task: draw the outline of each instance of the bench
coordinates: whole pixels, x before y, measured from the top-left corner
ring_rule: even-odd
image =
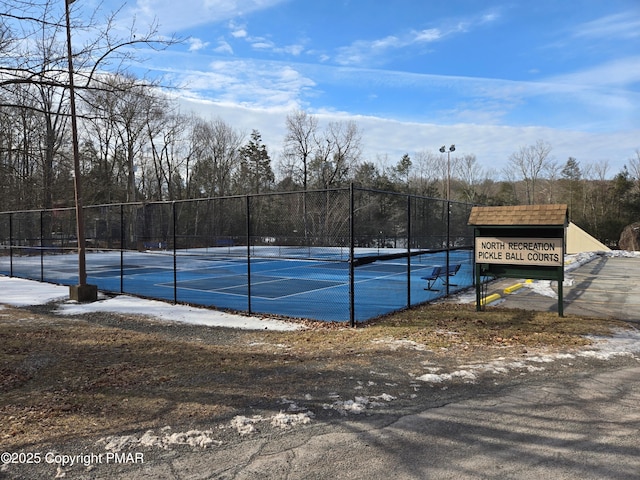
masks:
[[[420,278],[427,281],[427,287],[425,290],[439,291],[433,288],[437,280],[455,276],[459,270],[461,266],[460,264],[453,264],[448,267],[444,266],[437,266],[433,267],[431,273],[428,275]],[[450,285],[456,285],[448,283]]]

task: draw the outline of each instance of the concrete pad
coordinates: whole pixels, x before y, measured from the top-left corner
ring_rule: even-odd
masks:
[[[629,321],[640,322],[640,258],[630,257],[612,257],[602,256],[572,271],[565,274],[564,291],[564,313],[585,316],[604,318],[614,318]],[[547,282],[551,284],[547,292],[543,293],[527,284],[522,288],[507,295],[502,295],[503,301],[501,305],[505,307],[532,310],[557,312],[557,285],[553,282]],[[498,292],[502,294],[505,288],[518,282],[517,279],[501,279],[489,286],[488,293]],[[542,282],[535,281],[533,286]]]

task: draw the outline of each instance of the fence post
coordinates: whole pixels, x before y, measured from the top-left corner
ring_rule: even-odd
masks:
[[[355,222],[354,207],[355,203],[354,198],[354,187],[353,183],[350,183],[349,194],[350,197],[349,202],[349,300],[350,322],[351,327],[355,327],[355,270],[354,265],[355,255],[355,241],[354,237],[355,233]]]
[[[44,282],[44,247],[45,249],[44,242],[44,223],[43,225],[44,210],[40,210],[39,214],[40,218],[40,242],[39,240],[40,246],[40,282]]]
[[[14,245],[13,234],[13,214],[9,212],[9,245],[10,267],[10,277],[13,277],[13,249]]]
[[[176,243],[177,239],[176,231],[177,219],[176,207],[176,203],[174,200],[172,203],[172,232],[173,254],[173,272],[174,294],[174,304],[177,303],[177,247]]]
[[[246,228],[247,250],[247,302],[248,314],[252,315],[251,294],[251,263],[250,259],[251,255],[251,227],[250,204],[250,196],[246,194]]]
[[[125,236],[124,211],[124,205],[120,203],[120,266],[120,294],[124,293],[124,253],[126,237]]]
[[[411,195],[407,195],[407,307],[411,307]]]

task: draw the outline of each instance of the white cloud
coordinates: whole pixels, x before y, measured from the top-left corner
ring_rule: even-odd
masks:
[[[248,35],[248,33],[245,25],[238,25],[234,22],[233,21],[229,23],[229,29],[231,30],[230,34],[235,38],[246,38]]]
[[[495,12],[490,12],[492,13],[484,14],[482,15],[479,23],[483,24],[488,23],[492,23],[499,20],[501,17],[499,13]]]
[[[261,41],[256,41],[251,44],[251,45],[254,49],[261,50],[269,50],[273,49],[274,45],[272,42],[265,41],[263,40],[259,40]]]
[[[401,92],[406,101],[394,106],[393,118],[400,120],[421,119],[418,113],[408,117],[404,112],[415,110],[408,102],[419,99],[430,122],[442,124],[460,123],[482,125],[492,124],[533,125],[598,132],[628,130],[639,121],[636,105],[640,103],[639,94],[633,90],[640,79],[640,57],[629,57],[568,74],[532,81],[514,81],[491,78],[433,75],[374,69],[351,68],[317,64],[248,59],[240,60],[214,60],[206,70],[180,69],[179,53],[158,52],[158,64],[173,66],[167,70],[188,92],[183,92],[186,97],[211,99],[216,102],[231,102],[256,108],[286,108],[297,105],[309,110],[349,104],[335,103],[334,90],[357,89],[370,99],[378,98],[381,105]],[[289,48],[304,53],[304,45],[292,45],[281,48],[267,42],[261,46],[275,52]],[[218,53],[231,53],[231,45],[220,42]],[[372,109],[351,112],[367,114],[376,110]],[[383,44],[390,45],[394,42],[389,39]],[[324,104],[316,101],[324,96]],[[159,56],[169,56],[169,61]]]
[[[209,71],[189,71],[171,72],[180,76],[181,96],[189,98],[207,98],[215,102],[232,103],[238,105],[251,106],[255,108],[290,108],[297,105],[305,90],[315,86],[314,81],[286,64],[248,60],[216,60],[210,63]]]
[[[594,86],[630,86],[634,84],[640,83],[640,56],[630,56],[632,57],[621,58],[580,71],[552,78],[550,81],[559,84],[564,84]]]
[[[233,54],[233,49],[229,43],[224,40],[218,40],[218,46],[213,50],[217,53],[229,54]]]
[[[209,45],[209,42],[206,42],[198,38],[193,37],[188,39],[189,47],[189,51],[193,52],[201,50],[205,48]]]
[[[580,37],[584,37],[601,38],[609,40],[614,39],[630,39],[640,37],[640,12],[637,10],[608,15],[598,19],[578,25],[573,36]]]
[[[570,155],[585,165],[609,160],[611,177],[619,172],[626,161],[640,145],[640,129],[598,134],[574,130],[567,130],[538,126],[527,126],[517,127],[491,124],[463,123],[452,125],[418,122],[407,122],[370,116],[352,115],[347,113],[311,110],[323,126],[332,121],[355,121],[362,134],[363,160],[376,163],[377,159],[385,157],[394,164],[406,153],[413,157],[417,152],[428,151],[435,153],[442,144],[456,143],[458,155],[476,154],[478,164],[486,168],[491,176],[500,178],[510,155],[522,146],[531,145],[541,138],[552,146],[552,157],[562,165]],[[234,104],[219,102],[203,102],[195,100],[183,103],[184,109],[193,109],[206,118],[218,115],[235,128],[245,131],[259,130],[272,158],[276,160],[279,156],[286,130],[285,125],[286,114],[301,106],[290,98],[291,104],[257,108],[248,106],[240,107]]]
[[[355,41],[351,45],[339,48],[335,58],[336,62],[341,65],[365,65],[375,63],[385,63],[391,52],[408,47],[417,43],[430,43],[441,39],[442,35],[437,29],[432,29],[419,32],[411,32],[402,36],[390,35],[382,38],[369,41],[361,40]]]
[[[365,48],[375,50],[384,50],[390,48],[400,48],[404,43],[400,41],[398,37],[392,35],[381,39],[374,40],[370,42],[359,42],[362,47]]]
[[[361,88],[369,98],[386,97],[401,89],[407,98],[419,98],[425,105],[423,118],[403,116],[401,105],[393,117],[386,119],[373,115],[359,115],[355,112],[323,112],[335,119],[353,119],[363,128],[365,159],[374,160],[377,156],[387,154],[393,159],[401,157],[403,153],[434,149],[443,143],[466,145],[461,154],[476,154],[480,164],[490,166],[501,165],[518,148],[542,139],[553,145],[555,158],[561,161],[572,155],[585,163],[609,159],[616,173],[639,146],[637,124],[638,94],[621,88],[589,84],[606,78],[612,83],[617,70],[633,80],[637,68],[632,59],[538,82],[521,82],[496,79],[426,75],[370,69],[358,69],[268,61],[215,59],[206,71],[180,70],[176,65],[169,73],[182,81],[181,96],[198,102],[198,109],[208,116],[219,116],[238,129],[249,131],[258,128],[271,152],[276,153],[281,147],[286,114],[297,107],[315,114],[322,113],[328,104],[316,102],[316,96],[325,95],[333,88]],[[447,98],[447,103],[427,103],[437,98]],[[547,116],[535,116],[536,110]],[[529,109],[529,103],[535,104],[536,109]]]
[[[434,28],[430,29],[424,30],[415,34],[415,42],[431,42],[439,40],[442,38],[442,33],[439,29]]]
[[[282,51],[291,55],[295,56],[299,56],[304,50],[304,46],[300,44],[292,44],[282,48]]]
[[[210,23],[217,23],[233,19],[240,15],[246,15],[251,13],[268,9],[287,0],[182,0],[178,2],[167,0],[137,0],[136,6],[132,8],[132,13],[141,24],[150,23],[153,19],[157,19],[160,26],[164,32],[184,31],[192,27]]]
[[[231,32],[231,35],[236,38],[245,38],[248,36],[248,32],[244,29],[238,29]]]
[[[468,32],[476,27],[497,21],[500,17],[496,12],[453,23],[444,22],[443,26],[392,34],[378,39],[368,40],[356,40],[350,45],[339,48],[335,58],[336,62],[341,65],[364,65],[385,63],[390,55],[397,50],[442,41],[447,37]]]
[[[231,36],[237,39],[241,39],[246,40],[254,50],[261,51],[268,51],[279,54],[298,56],[304,51],[304,45],[300,43],[295,43],[287,45],[283,47],[278,46],[275,42],[268,38],[260,36],[251,36],[245,26],[238,27],[233,24],[230,24],[231,32]]]
[[[350,68],[308,63],[261,61],[250,59],[228,61],[218,58],[200,71],[190,68],[181,69],[180,55],[173,52],[158,52],[158,64],[171,66],[156,69],[170,73],[184,88],[183,97],[197,103],[197,108],[208,116],[219,116],[235,127],[247,131],[259,129],[271,152],[276,153],[281,146],[286,114],[297,107],[330,119],[354,119],[363,129],[365,159],[372,160],[381,155],[396,161],[405,153],[436,149],[442,143],[457,143],[462,154],[475,154],[481,164],[498,168],[520,146],[532,144],[542,138],[554,147],[553,154],[560,162],[572,155],[585,163],[609,159],[616,173],[639,146],[637,106],[640,100],[634,89],[640,78],[640,56],[627,57],[564,75],[550,76],[539,81],[511,81],[502,79],[418,74],[369,68]],[[399,32],[367,41],[359,40],[339,50],[335,61],[348,65],[368,64],[378,60],[382,62],[403,48],[430,45],[502,18],[497,14],[485,14],[466,21],[451,22],[429,29]],[[251,37],[246,26],[227,18],[227,40],[220,39],[215,51],[225,55],[233,53],[234,37],[264,51],[289,55],[320,54],[305,49],[306,41],[279,46],[268,37]],[[378,99],[380,113],[372,114],[376,107],[350,112],[334,112],[351,103],[333,92],[344,90],[362,93],[364,99]],[[384,110],[388,98],[397,98],[399,102],[420,102],[422,113],[416,113],[415,105],[396,105],[388,115]]]

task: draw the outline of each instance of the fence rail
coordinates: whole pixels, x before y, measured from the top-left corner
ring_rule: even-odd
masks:
[[[473,285],[472,260],[473,231],[467,225],[471,204],[349,186],[350,188],[198,199],[181,201],[84,206],[88,280],[106,292],[125,293],[253,313],[276,314],[325,320],[358,322],[430,300]],[[47,210],[0,212],[0,274],[62,284],[74,285],[78,280],[74,257],[77,247],[75,208],[59,208]],[[463,265],[454,285],[447,279],[436,293],[425,288],[423,277],[434,264],[450,265],[454,263]],[[357,260],[362,257],[370,258],[367,262]],[[275,259],[286,263],[268,262]]]

